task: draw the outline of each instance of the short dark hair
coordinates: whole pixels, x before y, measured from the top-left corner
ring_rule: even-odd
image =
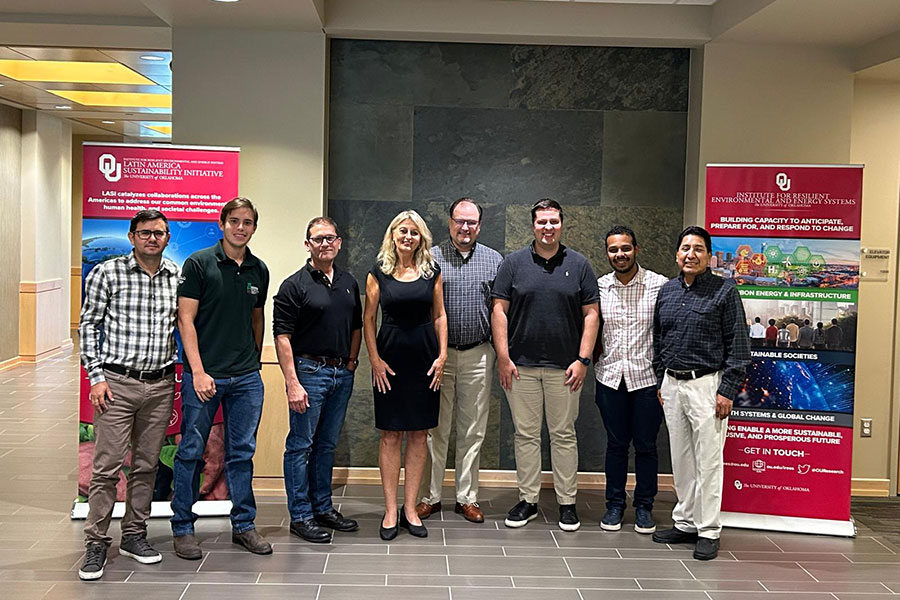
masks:
[[[769,319],[768,323],[769,323],[770,326],[774,326],[776,322],[776,320],[774,319]]]
[[[318,216],[309,221],[306,230],[306,239],[309,239],[310,237],[311,228],[317,224],[323,223],[332,226],[337,236],[340,237],[340,233],[337,224],[333,218],[326,216]]]
[[[152,209],[145,210],[142,210],[137,212],[130,222],[130,227],[129,232],[135,232],[138,224],[142,222],[150,221],[160,219],[166,223],[166,228],[168,232],[168,219],[163,213],[158,210]]]
[[[708,231],[699,226],[693,225],[685,228],[679,236],[676,250],[679,249],[685,237],[690,235],[694,235],[702,238],[703,239],[708,253],[712,254],[712,248],[711,237]]]
[[[755,316],[755,322],[759,323],[761,322],[761,318],[757,316],[756,318]]]
[[[823,323],[821,322],[817,322],[817,328],[823,328]]]
[[[808,319],[804,320],[804,325],[810,325],[810,321],[811,320]]]
[[[479,221],[481,221],[483,214],[483,207],[476,202],[473,198],[469,197],[461,197],[451,203],[449,207],[449,215],[452,219],[455,208],[462,202],[467,202],[471,203],[476,206],[479,216]]]
[[[838,324],[838,320],[836,318],[832,318],[831,321],[831,322],[833,325],[837,325]]]
[[[249,208],[253,214],[254,225],[258,224],[258,211],[250,199],[243,197],[235,197],[224,205],[221,210],[220,217],[220,221],[223,225],[231,211],[243,208]]]
[[[554,210],[558,211],[561,223],[564,219],[563,211],[560,204],[555,200],[548,198],[543,198],[534,203],[531,209],[531,214],[532,224],[536,219],[536,213],[540,210]]]
[[[630,227],[623,225],[613,225],[604,237],[606,247],[608,247],[608,237],[615,235],[629,235],[631,238],[633,246],[638,246],[635,233]]]

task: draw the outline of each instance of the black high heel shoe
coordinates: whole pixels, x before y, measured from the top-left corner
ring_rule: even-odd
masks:
[[[398,521],[398,525],[408,530],[410,534],[416,537],[423,538],[427,537],[428,533],[426,528],[423,524],[415,525],[409,522],[406,516],[404,507],[401,507]]]
[[[398,519],[394,526],[387,528],[383,526],[383,519],[379,528],[379,534],[380,538],[384,541],[388,541],[392,540],[398,536],[399,530],[400,516],[398,513]]]

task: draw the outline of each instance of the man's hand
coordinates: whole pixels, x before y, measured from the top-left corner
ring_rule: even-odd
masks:
[[[198,399],[202,402],[208,401],[214,397],[216,393],[216,388],[214,379],[204,372],[205,373],[194,373],[193,378],[193,387]]]
[[[726,419],[731,413],[733,405],[733,401],[717,393],[716,400],[716,417],[720,419]]]
[[[305,412],[309,405],[308,393],[297,380],[286,386],[286,390],[289,407],[290,410],[301,414]]]
[[[89,397],[95,411],[99,414],[101,414],[108,410],[108,405],[114,403],[114,397],[106,381],[101,381],[91,386]]]
[[[657,397],[660,404],[660,406],[664,406],[664,402],[661,394],[661,390],[659,389],[657,389]]]
[[[511,359],[502,360],[498,359],[498,373],[501,386],[506,390],[511,390],[513,377],[517,380],[520,378],[516,367]]]
[[[570,387],[572,393],[579,391],[582,386],[587,370],[587,366],[577,360],[572,362],[565,372],[567,377],[565,384]]]

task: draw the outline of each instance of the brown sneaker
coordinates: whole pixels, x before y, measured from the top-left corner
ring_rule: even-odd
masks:
[[[457,502],[455,506],[455,512],[463,515],[466,520],[475,523],[484,523],[484,516],[482,511],[477,503],[470,503],[462,504]]]
[[[232,532],[232,542],[243,547],[254,554],[267,555],[272,553],[272,547],[270,543],[263,538],[255,528],[241,533]]]
[[[420,519],[426,519],[435,513],[440,512],[442,507],[440,502],[433,504],[429,504],[425,502],[421,502],[416,505],[415,510]]]
[[[175,553],[179,558],[190,560],[199,560],[202,556],[202,552],[194,534],[187,534],[173,537],[173,542]]]

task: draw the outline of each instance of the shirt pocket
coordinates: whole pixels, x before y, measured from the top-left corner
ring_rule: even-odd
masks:
[[[692,306],[689,315],[690,322],[689,327],[694,329],[705,336],[711,336],[720,330],[719,314],[714,303],[704,300],[696,303]]]

